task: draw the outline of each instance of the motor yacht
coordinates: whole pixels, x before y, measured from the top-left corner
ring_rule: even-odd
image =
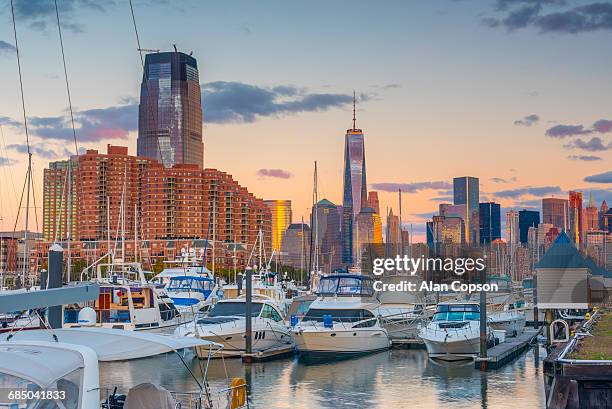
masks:
[[[430,358],[450,361],[472,359],[480,352],[480,308],[478,303],[443,302],[438,304],[436,311],[430,323],[419,331],[419,336],[424,342]],[[487,325],[487,337],[489,343],[493,338],[491,328]]]
[[[515,337],[521,333],[522,333],[526,325],[526,315],[524,311],[516,308],[514,303],[504,304],[503,310],[488,313],[488,322],[492,329],[496,330],[505,331],[506,336],[511,337]]]
[[[373,282],[371,277],[354,274],[336,274],[320,277],[318,288],[316,292],[318,298],[313,302],[300,322],[293,326],[293,331],[297,349],[302,355],[319,356],[336,356],[361,354],[384,350],[390,348],[390,342],[388,331],[381,325],[380,304],[374,295]]]
[[[186,275],[182,276],[173,276],[165,288],[167,294],[172,300],[174,305],[183,317],[187,318],[201,312],[207,311],[218,299],[217,293],[218,287],[213,279],[205,276],[199,276]]]
[[[240,297],[231,299],[223,299],[216,303],[205,316],[196,320],[182,325],[176,328],[175,335],[195,337],[223,344],[224,348],[222,352],[223,356],[240,356],[246,349],[246,297]],[[252,333],[252,352],[264,352],[272,349],[293,346],[292,334],[288,325],[284,322],[283,313],[273,299],[260,294],[254,294],[252,298],[251,311]],[[206,351],[196,349],[200,357],[205,357]]]

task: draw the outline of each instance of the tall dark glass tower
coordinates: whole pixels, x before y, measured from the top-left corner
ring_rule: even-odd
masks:
[[[199,77],[196,59],[180,51],[146,54],[140,98],[137,155],[159,160],[167,167],[177,164],[196,164],[203,167],[202,110]]]
[[[488,245],[495,240],[501,238],[501,219],[500,204],[493,202],[488,202],[484,203],[479,203],[479,213],[480,235],[480,245]]]
[[[480,225],[479,220],[479,179],[475,177],[464,177],[458,177],[453,179],[454,205],[466,205],[466,213],[463,218],[465,225],[465,239],[468,244],[474,246],[479,244]]]
[[[356,128],[355,105],[355,97],[354,95],[353,124],[352,129],[348,129],[345,136],[344,168],[343,187],[343,209],[341,234],[342,248],[342,261],[345,266],[351,266],[354,262],[353,256],[354,236],[353,222],[363,207],[367,206],[367,194],[366,173],[365,156],[364,135],[361,129]]]
[[[530,227],[537,227],[540,223],[540,211],[522,210],[518,212],[519,216],[519,235],[520,243],[527,244],[528,242],[528,233]]]

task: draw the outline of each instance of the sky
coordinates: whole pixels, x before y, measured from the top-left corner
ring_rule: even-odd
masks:
[[[480,178],[481,201],[498,201],[504,209],[539,209],[542,197],[566,197],[568,190],[581,190],[587,202],[591,191],[598,206],[603,199],[612,200],[612,1],[533,0],[330,1],[133,1],[140,42],[143,48],[191,52],[198,61],[203,94],[205,167],[223,169],[260,199],[292,199],[294,223],[308,217],[312,203],[313,167],[318,162],[319,196],[341,205],[344,134],[351,125],[353,89],[357,94],[357,125],[364,130],[368,189],[380,191],[381,211],[398,210],[397,188],[404,190],[402,213],[405,226],[412,224],[416,240],[423,240],[424,221],[437,211],[439,203],[452,201],[452,177],[469,175]],[[105,152],[107,144],[124,145],[135,155],[139,85],[143,74],[128,0],[58,0],[79,149],[96,149]],[[43,169],[51,162],[75,153],[53,0],[14,0],[33,163],[37,224],[41,226]],[[0,228],[11,231],[14,227],[27,164],[17,65],[9,0],[0,1]]]

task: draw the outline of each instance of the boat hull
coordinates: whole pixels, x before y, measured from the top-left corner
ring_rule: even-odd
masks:
[[[368,329],[364,328],[340,330],[330,329],[299,329],[294,332],[294,337],[297,351],[303,355],[349,355],[362,354],[385,350],[390,347],[390,341],[386,330],[378,328]]]
[[[426,346],[429,357],[435,359],[449,361],[467,360],[472,359],[480,353],[480,341],[479,337],[466,338],[462,339],[450,339],[445,340],[435,339],[429,339],[423,336],[421,336]]]
[[[513,337],[523,332],[526,324],[526,319],[525,314],[503,314],[503,313],[498,316],[493,316],[489,323],[489,324],[492,329],[505,331],[506,336]]]

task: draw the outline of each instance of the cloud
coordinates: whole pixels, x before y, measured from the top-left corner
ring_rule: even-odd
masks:
[[[525,126],[529,127],[535,124],[539,121],[540,117],[536,114],[529,114],[531,115],[524,116],[522,119],[514,121],[514,125],[519,126]]]
[[[435,189],[448,189],[452,188],[452,184],[444,181],[430,181],[426,182],[402,183],[387,182],[375,183],[369,186],[374,190],[389,192],[397,192],[400,188],[403,192],[410,193],[415,193],[422,190]]]
[[[560,124],[547,129],[545,135],[552,138],[564,138],[570,136],[582,135],[591,133],[590,130],[585,129],[583,125],[566,125]]]
[[[0,167],[5,166],[11,166],[17,163],[17,161],[11,158],[5,157],[0,157]]]
[[[517,181],[517,178],[515,177],[509,178],[511,179],[506,179],[498,177],[497,177],[490,178],[490,180],[495,183],[503,183],[503,184]]]
[[[304,112],[324,111],[332,108],[346,106],[352,104],[352,95],[344,94],[320,93],[309,93],[291,86],[278,86],[270,88],[237,82],[216,81],[202,85],[202,97],[206,123],[249,123],[263,117],[277,117]],[[369,99],[369,95],[361,94],[360,99]]]
[[[11,53],[15,51],[15,47],[11,44],[4,41],[0,40],[0,55],[4,54],[5,53]]]
[[[602,173],[588,176],[584,178],[585,183],[586,182],[593,183],[612,183],[612,171],[609,171]]]
[[[430,200],[435,202],[452,203],[454,199],[455,198],[451,195],[442,195],[444,196],[439,196],[431,198]]]
[[[257,175],[261,177],[267,177],[283,179],[288,179],[292,177],[293,176],[290,172],[280,169],[260,169],[257,171]]]
[[[518,199],[524,196],[542,196],[550,194],[560,193],[562,189],[558,186],[550,186],[534,187],[528,186],[528,187],[506,190],[501,191],[493,193],[494,196],[502,198]]]
[[[29,22],[31,28],[41,30],[46,30],[49,23],[55,25],[55,7],[53,1],[45,0],[17,0],[14,2],[16,18]],[[62,26],[62,28],[77,33],[83,32],[83,26],[73,21],[74,15],[77,10],[84,9],[92,10],[101,12],[105,11],[107,6],[115,5],[114,1],[110,0],[98,1],[100,0],[65,0],[57,2]]]
[[[65,147],[53,147],[48,144],[31,144],[30,149],[31,153],[35,155],[47,159],[52,160],[69,157],[75,153],[70,151]],[[10,144],[6,146],[7,149],[12,150],[19,153],[26,154],[28,151],[27,145],[23,144]]]
[[[580,139],[575,140],[563,145],[564,148],[571,149],[579,149],[591,152],[605,151],[612,148],[612,142],[605,144],[601,138],[597,137],[594,137],[587,141],[584,141]]]
[[[17,128],[15,127],[20,127],[22,124],[19,122],[11,118],[3,116],[0,116],[0,125],[3,125],[12,127]]]
[[[544,11],[545,7],[554,6],[567,6],[566,2],[562,0],[497,0],[496,11],[501,15],[497,17],[487,17],[482,21],[490,27],[502,27],[510,31],[531,27],[537,29],[541,33],[552,33],[575,34],[600,30],[612,30],[612,3],[606,2],[596,2],[568,8],[564,10]]]
[[[592,155],[569,155],[567,158],[571,160],[584,161],[590,162],[591,161],[597,161],[602,160],[602,158],[598,156]]]
[[[593,125],[593,130],[600,133],[607,133],[612,131],[612,120],[608,120],[603,119],[596,121]]]

